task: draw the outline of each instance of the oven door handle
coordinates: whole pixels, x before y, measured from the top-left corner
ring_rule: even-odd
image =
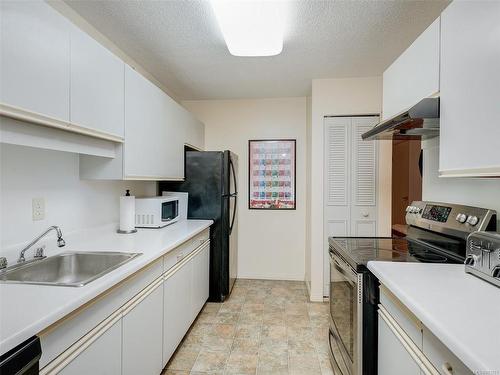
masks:
[[[350,369],[352,365],[347,365],[345,357],[349,358],[338,333],[339,332],[333,332],[332,327],[330,327],[329,332],[329,336],[330,356],[333,360],[334,367],[336,367],[334,373],[337,374],[337,371],[341,375],[351,375]],[[340,359],[344,362],[343,367],[347,372],[343,371],[340,367],[339,363],[333,352],[332,339],[336,342],[339,353],[341,357]],[[347,360],[350,361],[350,359]]]
[[[345,277],[348,281],[354,285],[357,283],[357,274],[346,264],[345,266],[341,265],[337,258],[336,257],[332,257],[333,262],[333,266],[337,269],[337,271],[341,273],[341,275]]]

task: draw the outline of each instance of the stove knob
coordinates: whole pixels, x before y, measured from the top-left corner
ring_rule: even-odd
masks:
[[[479,256],[475,254],[471,254],[466,258],[465,263],[466,265],[473,266],[477,263],[478,263],[479,257]]]
[[[475,262],[474,258],[471,256],[470,256],[465,259],[465,265],[473,266]]]
[[[500,279],[500,266],[496,266],[493,270],[492,273],[492,277],[499,279]]]
[[[472,226],[476,226],[474,225],[478,224],[479,220],[477,216],[469,216],[467,220],[467,223],[471,225]]]
[[[467,220],[467,215],[463,214],[464,213],[460,213],[456,216],[456,220],[461,223],[465,223]]]

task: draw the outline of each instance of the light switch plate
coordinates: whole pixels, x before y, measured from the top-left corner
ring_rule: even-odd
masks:
[[[33,198],[32,201],[32,217],[33,221],[37,221],[45,219],[45,202],[44,198]]]

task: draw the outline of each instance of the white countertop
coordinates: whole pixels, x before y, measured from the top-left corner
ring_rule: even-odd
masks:
[[[56,252],[81,251],[105,251],[138,252],[143,254],[122,266],[82,287],[71,287],[36,285],[20,284],[0,284],[0,355],[26,340],[62,318],[131,275],[210,226],[213,222],[209,220],[183,220],[161,229],[138,229],[138,233],[125,235],[116,233],[116,226],[112,225],[96,229],[92,229],[66,236],[66,246]],[[55,251],[47,250],[47,256],[56,255]]]
[[[383,262],[369,262],[368,267],[379,280],[405,305],[409,308],[422,323],[470,369],[474,372],[485,371],[500,371],[499,341],[500,337],[500,288],[490,284],[474,276],[464,273],[464,265],[413,263]]]

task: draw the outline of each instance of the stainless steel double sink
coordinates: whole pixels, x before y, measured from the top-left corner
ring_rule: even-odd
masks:
[[[114,270],[142,254],[140,253],[104,252],[70,252],[44,258],[41,260],[33,260],[10,267],[0,272],[0,283],[17,283],[61,286],[80,287]]]

